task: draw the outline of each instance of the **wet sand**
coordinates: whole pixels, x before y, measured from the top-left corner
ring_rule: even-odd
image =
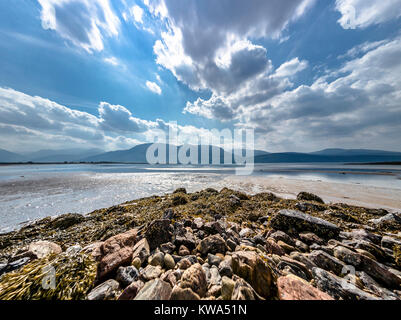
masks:
[[[257,177],[253,176],[247,177],[231,176],[226,178],[220,182],[232,188],[246,191],[250,193],[265,192],[272,192],[281,197],[291,199],[296,198],[297,194],[302,191],[310,192],[319,195],[326,203],[343,203],[372,208],[383,208],[392,211],[401,212],[401,189],[379,187],[355,184],[296,179],[276,177]]]

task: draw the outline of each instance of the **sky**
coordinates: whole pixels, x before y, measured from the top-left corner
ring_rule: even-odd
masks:
[[[328,148],[363,148],[401,151],[401,0],[185,0],[1,0],[0,5],[0,148],[16,152],[29,152],[44,149],[81,148],[100,148],[106,150],[128,149],[140,143],[151,142],[157,130],[166,130],[173,121],[184,138],[208,134],[211,129],[255,129],[255,148],[272,152],[308,152]]]

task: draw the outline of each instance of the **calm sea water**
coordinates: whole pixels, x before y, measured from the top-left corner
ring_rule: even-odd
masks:
[[[163,166],[154,167],[146,165],[116,164],[68,164],[64,165],[24,165],[0,166],[0,232],[6,232],[16,228],[22,223],[36,219],[71,212],[84,213],[136,199],[156,194],[161,195],[172,191],[179,187],[185,187],[188,191],[193,192],[209,187],[213,187],[217,189],[224,187],[223,179],[235,173],[235,169],[229,166],[209,167],[195,167]],[[401,168],[396,166],[364,166],[358,165],[348,166],[341,164],[311,164],[270,164],[256,165],[253,175],[271,177],[290,177],[295,179],[328,181],[390,188],[401,189]]]

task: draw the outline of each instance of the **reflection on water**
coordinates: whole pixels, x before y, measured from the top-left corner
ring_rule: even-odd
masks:
[[[205,167],[161,166],[151,167],[147,165],[115,164],[67,164],[63,165],[24,165],[0,166],[0,233],[16,227],[20,223],[34,219],[70,212],[86,213],[100,208],[107,207],[127,201],[156,194],[160,195],[170,192],[179,187],[185,187],[188,191],[193,192],[208,187],[223,188],[222,179],[235,173],[235,168],[231,166]],[[257,176],[276,177],[288,177],[304,180],[316,180],[376,186],[381,187],[401,189],[401,171],[399,166],[345,166],[341,164],[257,164],[253,174]]]

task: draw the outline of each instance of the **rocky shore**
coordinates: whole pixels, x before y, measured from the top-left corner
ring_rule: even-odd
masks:
[[[224,188],[220,191],[211,189],[189,194],[183,188],[162,197],[150,197],[95,211],[87,215],[71,214],[40,220],[25,226],[21,230],[0,235],[0,300],[42,299],[55,300],[85,299],[90,300],[355,300],[401,300],[401,213],[390,213],[383,209],[371,209],[343,204],[326,204],[318,196],[304,192],[299,194],[296,200],[281,199],[270,193],[250,195]]]

